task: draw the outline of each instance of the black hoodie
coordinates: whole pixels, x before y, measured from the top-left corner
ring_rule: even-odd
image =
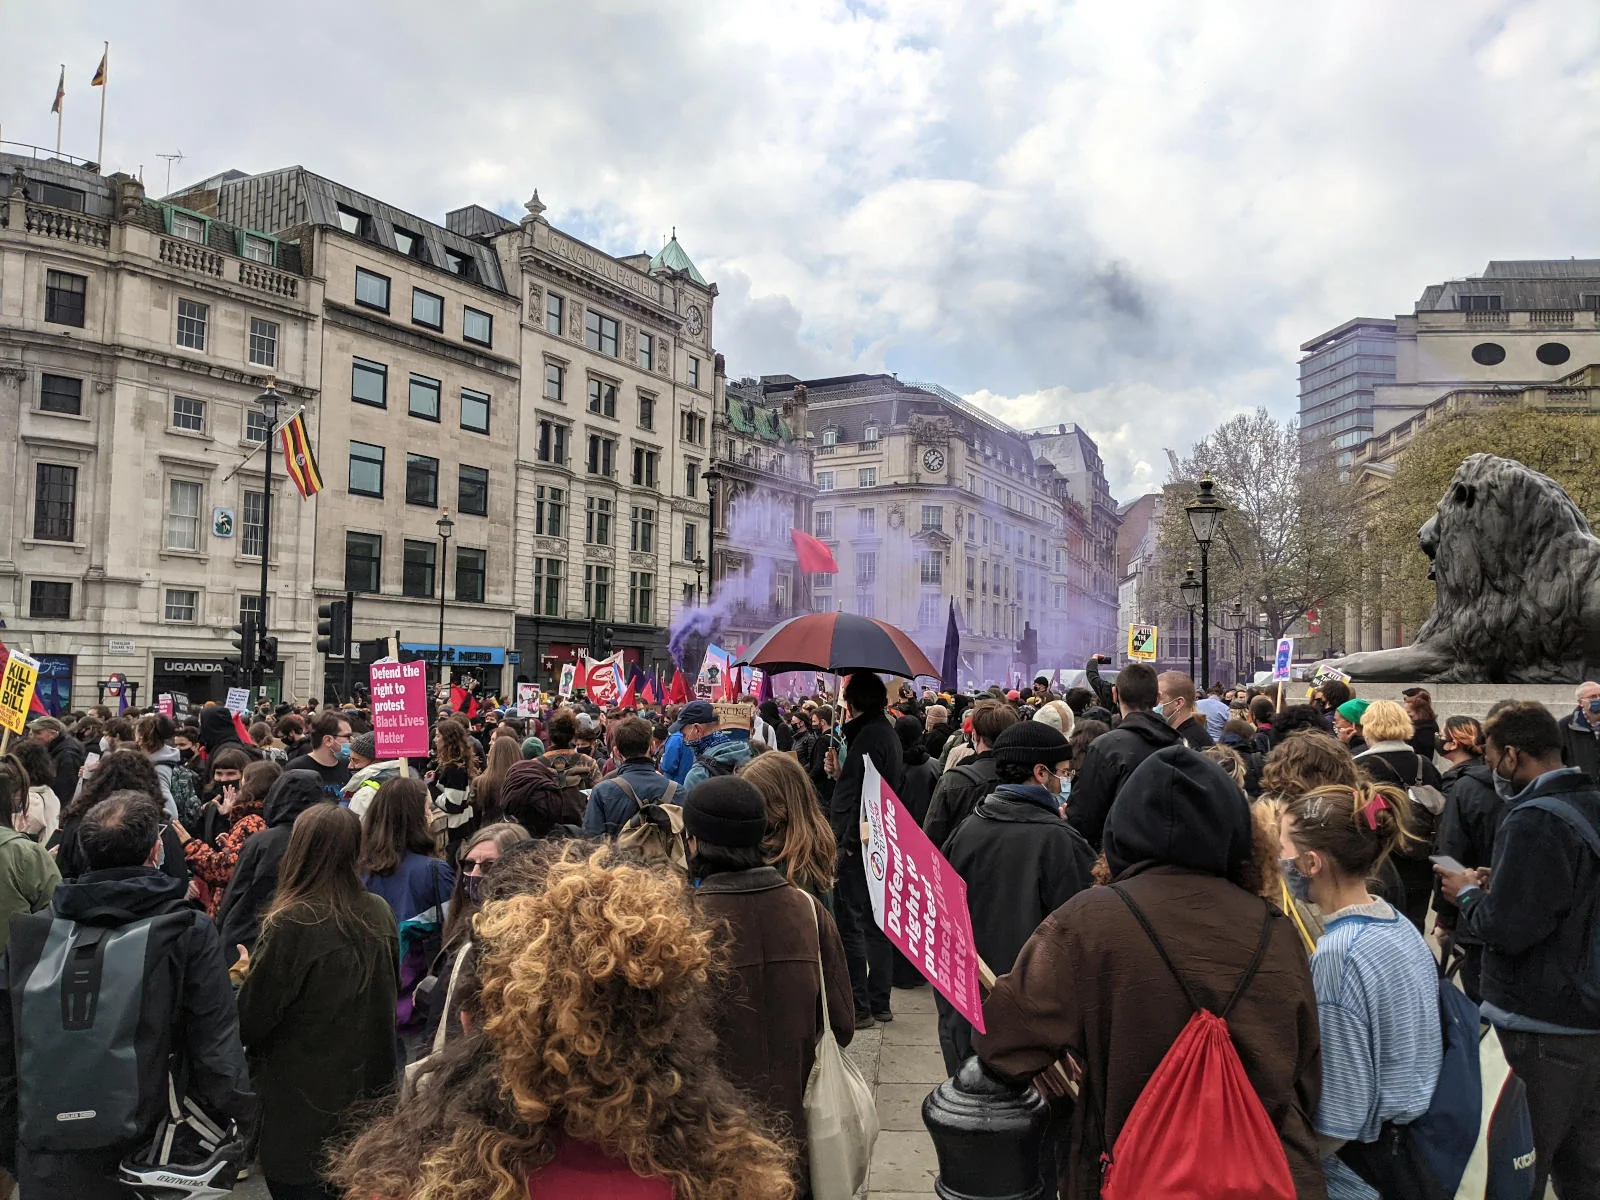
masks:
[[[1254,831],[1248,801],[1234,780],[1217,764],[1185,746],[1169,746],[1144,759],[1127,777],[1105,821],[1102,843],[1113,878],[1138,865],[1169,865],[1238,882],[1252,859]]]
[[[260,920],[276,889],[279,867],[288,845],[294,820],[309,806],[328,799],[318,774],[308,771],[289,771],[280,776],[273,784],[263,802],[263,818],[267,827],[251,836],[244,843],[217,916],[225,956],[230,964],[237,959],[236,945],[241,944],[252,950],[258,935]]]
[[[169,973],[148,963],[143,1004],[170,1004],[174,1018],[174,1048],[187,1079],[186,1092],[215,1119],[232,1119],[248,1127],[255,1111],[231,985],[213,924],[184,901],[185,883],[153,868],[142,866],[91,871],[57,888],[51,905],[55,917],[87,925],[117,927],[164,914],[190,912],[194,920],[177,945],[182,964]],[[116,1163],[126,1148],[68,1154],[32,1152],[16,1144],[18,1091],[16,1041],[10,988],[0,988],[0,1044],[8,1048],[0,1057],[0,1162],[19,1176],[26,1196],[68,1196],[91,1200],[125,1195],[114,1181]]]
[[[1091,744],[1075,779],[1069,801],[1068,820],[1097,850],[1101,844],[1103,829],[1114,800],[1135,768],[1157,751],[1178,744],[1181,736],[1153,711],[1140,710],[1129,713],[1116,728],[1095,739]]]

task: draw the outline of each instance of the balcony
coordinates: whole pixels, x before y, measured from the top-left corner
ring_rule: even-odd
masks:
[[[297,299],[299,280],[295,275],[273,269],[249,260],[240,260],[238,264],[238,281],[245,286],[274,295],[289,299]]]
[[[1465,324],[1469,327],[1502,326],[1509,324],[1509,313],[1502,310],[1472,310],[1462,314]]]
[[[25,232],[98,248],[108,248],[110,240],[110,223],[68,210],[51,208],[29,204],[25,209]]]
[[[182,240],[162,237],[159,246],[159,260],[170,265],[208,275],[219,279],[223,277],[224,256],[204,246]]]

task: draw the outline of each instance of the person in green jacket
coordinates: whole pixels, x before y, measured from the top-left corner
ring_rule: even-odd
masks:
[[[334,1200],[320,1173],[326,1146],[348,1131],[344,1122],[352,1109],[392,1088],[398,1071],[394,1021],[399,975],[398,929],[392,911],[383,899],[366,891],[357,872],[361,841],[361,822],[347,808],[327,803],[313,805],[297,817],[279,875],[278,888],[252,957],[239,947],[247,975],[238,997],[240,1025],[262,1111],[259,1161],[273,1200]]]
[[[9,941],[10,919],[14,914],[39,912],[49,906],[53,893],[61,878],[55,859],[44,846],[27,835],[12,828],[9,819],[10,815],[26,811],[29,797],[29,778],[15,756],[7,755],[0,763],[0,799],[4,802],[8,820],[0,823],[0,951],[4,951]]]

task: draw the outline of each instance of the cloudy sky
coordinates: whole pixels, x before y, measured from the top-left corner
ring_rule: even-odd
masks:
[[[173,186],[231,167],[255,171],[297,162],[428,217],[474,200],[515,216],[536,185],[554,223],[616,254],[656,248],[672,226],[702,271],[720,284],[716,337],[733,374],[880,371],[942,383],[1020,425],[1077,420],[1100,440],[1116,495],[1129,498],[1165,477],[1165,446],[1181,450],[1233,411],[1257,405],[1292,414],[1299,342],[1349,317],[1407,311],[1426,283],[1478,272],[1491,257],[1600,256],[1600,23],[1593,0],[1348,0],[1336,5],[1237,0],[1050,3],[1046,0],[698,0],[278,1],[270,6],[146,0],[0,0],[0,129],[7,140],[54,145],[51,103],[60,62],[68,67],[64,150],[93,155],[99,95],[86,87],[106,38],[112,43],[108,168],[139,170],[156,192],[167,176],[160,154],[182,151]]]

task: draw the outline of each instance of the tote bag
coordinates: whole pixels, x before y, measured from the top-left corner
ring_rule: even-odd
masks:
[[[803,1105],[806,1123],[812,1196],[816,1200],[851,1200],[866,1178],[871,1155],[880,1127],[872,1092],[854,1062],[845,1054],[832,1034],[821,949],[820,910],[812,899],[818,930],[818,962],[823,1028],[816,1047],[814,1063],[805,1089]]]

